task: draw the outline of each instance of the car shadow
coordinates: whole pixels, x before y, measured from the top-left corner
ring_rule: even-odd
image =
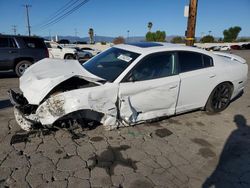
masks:
[[[4,100],[0,100],[0,110],[3,109],[8,108],[13,106],[10,101],[11,100],[8,99]]]
[[[12,71],[0,71],[0,79],[3,78],[17,78],[17,75]]]
[[[237,129],[232,132],[227,140],[225,144],[218,163],[216,168],[213,173],[209,176],[203,184],[202,188],[208,188],[213,187],[218,188],[225,187],[229,188],[238,187],[250,187],[250,127],[247,123],[246,118],[242,115],[234,115],[234,121],[236,125]]]

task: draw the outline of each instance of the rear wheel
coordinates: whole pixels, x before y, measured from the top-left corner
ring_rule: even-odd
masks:
[[[84,57],[85,59],[89,59],[90,57],[89,53],[88,55],[87,53]]]
[[[210,95],[205,108],[207,112],[215,113],[220,112],[226,109],[228,106],[229,105],[232,94],[233,88],[230,83],[224,82],[226,83],[222,83],[217,86],[216,87],[212,92]]]
[[[65,57],[65,59],[75,59],[73,55],[71,54],[67,54]]]
[[[29,61],[25,60],[18,62],[15,67],[15,72],[18,77],[22,76],[27,68],[31,66],[33,64]]]

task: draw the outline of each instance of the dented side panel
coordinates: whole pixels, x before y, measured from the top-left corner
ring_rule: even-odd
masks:
[[[120,116],[126,123],[130,124],[155,118],[162,116],[174,115],[178,96],[180,81],[178,74],[174,76],[163,78],[150,80],[134,82],[121,83],[119,89],[120,112]]]
[[[104,115],[102,122],[105,125],[110,124],[110,126],[115,126],[117,118],[117,110],[116,105],[118,90],[118,84],[112,83],[107,83],[107,84],[100,86],[90,88],[86,88],[74,90],[58,94],[47,99],[44,103],[40,105],[36,112],[37,116],[38,116],[41,123],[45,125],[49,125],[54,123],[55,121],[64,116],[73,112],[81,110],[91,110],[97,112],[103,113]]]

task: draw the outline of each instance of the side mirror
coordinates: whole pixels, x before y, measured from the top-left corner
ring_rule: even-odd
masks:
[[[57,48],[62,49],[62,47],[61,46],[57,46]]]

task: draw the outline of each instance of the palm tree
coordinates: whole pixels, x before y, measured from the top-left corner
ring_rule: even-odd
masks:
[[[94,42],[94,32],[93,28],[89,28],[89,33],[88,31],[90,42],[90,44],[93,44]]]
[[[153,23],[152,22],[148,22],[148,27],[150,33],[151,31],[151,27],[152,29]]]

